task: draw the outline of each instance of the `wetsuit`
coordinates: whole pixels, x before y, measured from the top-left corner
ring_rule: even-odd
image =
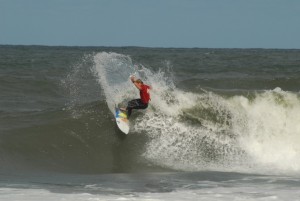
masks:
[[[128,118],[129,118],[132,112],[132,109],[146,109],[148,107],[148,103],[150,99],[150,95],[149,93],[150,87],[147,85],[143,84],[141,89],[140,92],[140,99],[135,99],[128,102],[127,110],[127,114]]]

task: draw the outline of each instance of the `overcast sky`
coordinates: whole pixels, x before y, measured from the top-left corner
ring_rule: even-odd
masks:
[[[47,45],[90,46],[135,46],[158,47],[189,47],[212,48],[295,48],[300,49],[300,0],[0,0],[0,44]]]

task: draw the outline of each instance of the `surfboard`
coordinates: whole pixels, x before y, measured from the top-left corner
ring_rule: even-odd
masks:
[[[129,132],[129,121],[127,117],[127,114],[121,110],[119,108],[115,107],[115,117],[118,128],[125,134],[128,134]]]

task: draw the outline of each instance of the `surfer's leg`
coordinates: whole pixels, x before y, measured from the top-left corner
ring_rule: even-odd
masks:
[[[141,99],[138,99],[137,101],[138,103],[136,107],[133,109],[146,109],[148,106],[148,104],[143,103]]]
[[[129,116],[130,117],[132,112],[132,108],[128,108],[127,111],[127,117],[129,120]]]
[[[127,117],[129,118],[132,112],[132,109],[137,109],[136,106],[137,108],[139,104],[138,100],[140,99],[135,99],[128,102],[128,104],[127,109],[126,107],[127,113]]]
[[[146,109],[148,106],[148,104],[144,104],[141,100],[142,99],[135,99],[133,100],[128,103],[127,110],[127,114],[128,118],[129,118],[131,114],[133,109]]]

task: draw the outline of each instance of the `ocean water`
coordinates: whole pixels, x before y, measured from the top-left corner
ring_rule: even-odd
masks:
[[[118,48],[98,47],[0,46],[0,200],[140,200],[144,201],[183,200],[300,200],[300,50],[244,49],[197,49],[122,47]],[[135,75],[152,87],[150,104],[147,110],[133,112],[130,133],[126,136],[119,131],[113,119],[113,109],[115,104],[125,106],[128,101],[140,95],[129,79],[129,75]]]

